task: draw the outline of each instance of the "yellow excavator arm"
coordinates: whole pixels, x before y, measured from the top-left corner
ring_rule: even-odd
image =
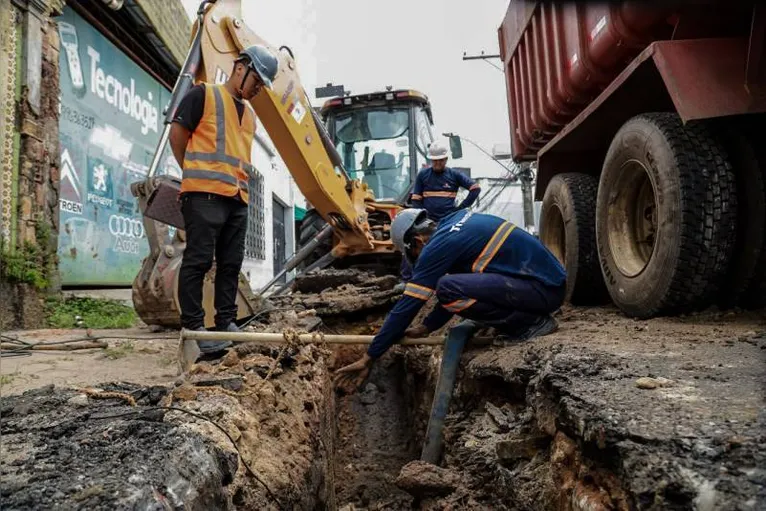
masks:
[[[257,36],[242,20],[240,0],[206,0],[201,3],[192,30],[190,49],[173,92],[165,119],[165,128],[157,146],[147,179],[131,184],[131,190],[141,209],[150,251],[133,283],[133,300],[135,308],[144,323],[175,328],[180,326],[180,307],[178,301],[178,275],[185,246],[185,238],[177,195],[180,181],[154,175],[166,146],[171,122],[182,98],[195,82],[222,83],[227,79],[241,50],[254,44],[261,44],[271,49],[279,58],[279,69],[271,90],[263,89],[250,103],[302,193],[328,225],[287,262],[283,273],[292,269],[328,236],[334,234],[334,246],[323,263],[350,255],[395,253],[395,249],[387,233],[390,221],[399,209],[399,205],[375,203],[372,191],[360,180],[350,179],[322,122],[312,107],[300,81],[294,56],[288,47],[276,48]],[[259,297],[254,295],[246,278],[241,273],[237,299],[239,320],[252,316],[260,309]],[[203,302],[206,326],[212,326],[214,314],[213,291],[214,267],[203,283]],[[179,229],[174,237],[169,236],[168,224]],[[262,289],[261,294],[280,278],[281,273]],[[370,227],[370,217],[375,217],[374,227]]]
[[[204,4],[199,44],[201,62],[194,75],[194,82],[223,82],[233,68],[235,60],[242,49],[255,44],[261,44],[271,49],[278,57],[280,65],[271,90],[264,89],[250,102],[302,193],[324,219],[332,226],[340,240],[335,250],[337,258],[348,253],[374,251],[374,240],[367,219],[367,207],[374,199],[372,192],[361,180],[352,180],[348,177],[323,125],[312,107],[301,83],[295,58],[287,47],[274,47],[254,33],[242,20],[240,0],[219,0]],[[192,32],[196,37],[200,24],[199,19],[194,24]]]

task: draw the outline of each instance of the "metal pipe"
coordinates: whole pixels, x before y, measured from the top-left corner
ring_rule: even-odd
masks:
[[[285,335],[281,333],[255,332],[235,332],[201,331],[181,329],[181,341],[215,341],[226,340],[234,342],[257,342],[282,344],[286,343]],[[298,339],[302,344],[319,343],[353,345],[370,345],[375,336],[370,335],[324,335],[307,333],[298,335]],[[442,345],[444,341],[441,337],[430,337],[426,338],[405,338],[399,344],[407,346],[416,345],[431,345],[435,346]]]
[[[451,328],[444,342],[444,350],[440,372],[434,396],[424,444],[421,455],[421,460],[434,465],[438,465],[441,454],[443,439],[443,429],[446,416],[449,408],[461,356],[466,343],[478,329],[478,325],[472,321],[466,320]]]
[[[283,269],[268,283],[258,292],[262,295],[287,273],[295,268],[299,264],[308,257],[323,240],[332,235],[333,229],[328,223],[312,240],[287,260]]]
[[[157,145],[148,173],[148,178],[153,177],[156,171],[168,140],[172,121],[180,104],[181,101],[193,84],[193,78],[196,74],[201,61],[201,41],[203,30],[202,30],[204,18],[204,7],[208,2],[202,2],[199,9],[197,19],[197,30],[185,60],[179,76],[173,88],[170,101],[165,113],[163,132]]]

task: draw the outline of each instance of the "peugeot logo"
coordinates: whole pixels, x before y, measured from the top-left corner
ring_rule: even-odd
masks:
[[[109,219],[109,227],[110,233],[114,236],[120,236],[132,238],[144,238],[144,227],[142,221],[127,217],[115,215],[111,215]]]

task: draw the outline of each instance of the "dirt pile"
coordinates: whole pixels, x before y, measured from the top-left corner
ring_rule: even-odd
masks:
[[[4,399],[1,406],[3,443],[1,489],[3,509],[48,509],[57,508],[106,510],[117,509],[164,509],[187,505],[192,509],[222,509],[226,501],[224,488],[232,482],[237,466],[236,456],[220,448],[210,439],[190,432],[176,423],[167,420],[163,410],[135,414],[135,408],[118,400],[93,400],[73,390],[55,389],[51,386]],[[131,393],[141,408],[157,404],[168,391],[162,388],[138,388],[127,385],[105,387],[109,390]],[[121,414],[128,414],[121,418],[106,418]]]
[[[183,506],[188,509],[232,509],[245,505],[255,509],[278,509],[273,494],[283,509],[314,509],[320,502],[332,502],[332,471],[328,469],[328,450],[332,445],[332,405],[328,403],[324,354],[312,345],[283,350],[246,345],[214,364],[197,363],[188,379],[173,388],[158,387],[146,388],[125,384],[101,386],[105,390],[122,392],[123,399],[96,399],[74,390],[51,387],[1,399],[3,421],[2,492],[4,509],[31,509],[56,505],[66,508],[108,509],[173,509]],[[169,409],[155,410],[155,406],[181,408],[198,416]],[[228,436],[204,417],[218,424]]]
[[[386,311],[396,302],[402,291],[394,288],[401,281],[395,275],[377,276],[373,273],[350,269],[343,270],[327,269],[310,273],[297,278],[295,284],[295,291],[291,295],[272,297],[268,299],[278,308],[292,307],[297,310],[315,310],[320,317],[331,317],[343,315],[358,314]]]
[[[567,311],[561,332],[525,345],[468,352],[446,432],[444,464],[460,475],[461,482],[450,496],[420,501],[420,509],[471,508],[516,509],[691,509],[706,510],[762,509],[766,504],[766,415],[762,402],[766,379],[766,338],[750,330],[758,320],[752,317],[705,315],[683,319],[636,322],[605,311]]]

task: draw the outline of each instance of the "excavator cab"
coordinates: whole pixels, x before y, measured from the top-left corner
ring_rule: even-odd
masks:
[[[411,90],[389,90],[384,92],[368,93],[327,100],[319,112],[347,172],[352,179],[359,179],[371,189],[378,203],[406,203],[418,170],[427,164],[426,151],[433,139],[433,121],[430,103],[424,94]]]

